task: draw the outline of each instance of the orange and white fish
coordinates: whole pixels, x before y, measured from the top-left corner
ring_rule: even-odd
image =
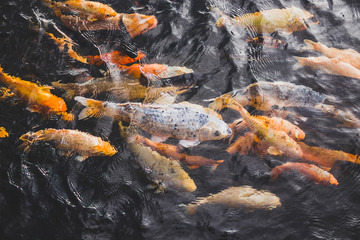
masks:
[[[243,107],[235,102],[235,105],[229,105],[229,107],[233,108],[238,111],[251,129],[256,135],[262,139],[270,145],[268,152],[275,155],[279,154],[283,154],[289,157],[302,157],[302,151],[300,147],[288,134],[283,131],[274,130],[269,124],[259,119],[255,116],[251,116]]]
[[[65,120],[69,121],[73,120],[73,115],[66,112],[67,108],[66,104],[63,99],[56,96],[51,93],[50,90],[53,87],[45,86],[39,86],[36,84],[31,82],[25,81],[19,78],[5,74],[0,66],[0,82],[12,91],[19,99],[27,104],[30,111],[37,112],[41,114],[46,116],[50,114],[56,114],[62,116]]]
[[[266,10],[259,12],[245,14],[241,16],[236,16],[235,18],[231,18],[227,16],[218,10],[221,16],[216,23],[218,27],[223,27],[230,23],[242,27],[249,29],[251,31],[258,33],[272,33],[276,31],[281,31],[288,34],[293,33],[291,32],[306,30],[308,27],[306,20],[315,16],[305,10],[295,7],[288,7],[290,8],[278,9],[274,9]]]
[[[193,70],[185,67],[175,66],[170,66],[163,64],[134,64],[130,66],[123,66],[123,71],[127,74],[135,78],[139,78],[142,76],[149,77],[147,78],[151,79],[151,75],[153,75],[160,78],[168,78],[194,72]]]
[[[128,103],[118,104],[110,102],[106,102],[80,97],[75,97],[75,100],[86,106],[79,115],[79,119],[82,119],[94,116],[96,117],[107,116],[111,117],[117,120],[129,122],[141,128],[147,132],[153,135],[152,140],[163,141],[170,137],[180,139],[179,143],[185,147],[195,146],[202,141],[213,140],[220,140],[229,137],[232,132],[226,123],[221,119],[220,115],[210,109],[206,109],[199,105],[187,103],[177,104],[150,104]]]
[[[257,118],[257,120],[261,121],[266,124],[271,128],[275,130],[280,131],[286,132],[289,136],[295,140],[299,141],[305,138],[305,134],[299,127],[284,119],[277,117],[257,116],[252,116]],[[242,126],[246,125],[246,122],[241,119],[237,119],[239,120],[235,120],[232,124],[229,124],[229,127],[234,131],[232,132],[237,131],[242,128]]]
[[[67,156],[73,153],[78,154],[77,160],[82,161],[89,157],[94,156],[112,156],[118,151],[108,142],[104,141],[99,137],[94,136],[87,133],[76,130],[66,129],[46,129],[35,132],[29,132],[21,136],[20,140],[24,141],[21,147],[23,147],[25,151],[29,150],[32,144],[36,142],[46,142],[56,149],[61,150],[63,154]]]
[[[224,162],[224,160],[214,160],[202,157],[203,156],[192,156],[185,153],[180,153],[178,148],[176,146],[167,144],[160,143],[152,141],[151,140],[139,135],[135,136],[134,135],[133,141],[139,144],[149,147],[153,150],[166,157],[184,162],[190,169],[194,169],[205,165],[212,165],[212,170],[214,171],[218,166],[220,164]]]
[[[305,176],[311,180],[317,183],[321,183],[327,185],[331,184],[336,185],[338,185],[338,182],[332,174],[314,165],[310,164],[302,163],[289,162],[279,166],[273,168],[270,175],[271,175],[271,181],[275,180],[278,176],[280,174],[284,171],[296,171]]]
[[[62,2],[58,2],[50,0],[43,0],[45,4],[52,8],[54,12],[57,16],[61,16],[62,12],[67,13],[71,13],[76,14],[80,17],[86,19],[90,21],[102,20],[109,17],[113,17],[117,15],[117,12],[109,6],[99,2],[94,1],[78,0],[69,0]]]
[[[306,66],[308,66],[314,69],[319,69],[323,71],[323,72],[327,74],[331,74],[343,76],[360,79],[360,69],[355,68],[355,67],[348,63],[340,61],[339,59],[335,58],[329,58],[322,56],[320,57],[295,57],[301,65]]]
[[[220,192],[206,197],[201,197],[196,199],[194,203],[189,204],[186,208],[187,214],[192,215],[196,213],[198,207],[204,204],[218,204],[233,208],[242,208],[248,211],[252,211],[257,209],[268,210],[272,210],[282,205],[281,204],[280,199],[274,194],[268,191],[264,190],[257,190],[249,186],[242,186],[238,187],[231,187]]]
[[[144,33],[156,27],[158,22],[155,16],[150,15],[146,15],[135,13],[133,14],[118,14],[113,17],[109,17],[105,19],[96,21],[89,21],[76,16],[72,16],[62,15],[60,18],[61,22],[68,28],[74,31],[83,31],[106,30],[122,30],[122,28],[119,24],[120,20],[122,22],[130,36],[134,37]]]
[[[360,69],[360,53],[353,49],[340,49],[327,47],[327,46],[319,42],[316,43],[310,40],[306,39],[305,38],[304,42],[307,46],[307,49],[311,49],[320,52],[325,56],[329,58],[337,58],[339,61],[347,63],[355,67],[356,68]]]
[[[4,127],[0,127],[0,138],[5,138],[9,136],[9,135],[5,128]]]
[[[123,67],[123,65],[133,63],[145,57],[146,55],[140,51],[137,52],[137,56],[136,58],[132,58],[125,54],[119,51],[115,50],[115,51],[94,56],[87,56],[87,62],[90,64],[101,65],[105,63],[106,62],[110,62],[115,64],[120,67]]]

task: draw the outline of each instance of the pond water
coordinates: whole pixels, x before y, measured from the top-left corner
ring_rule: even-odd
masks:
[[[269,181],[271,169],[291,159],[277,156],[227,154],[228,141],[207,141],[188,149],[187,153],[225,161],[212,172],[208,165],[195,169],[184,168],[198,188],[192,192],[185,192],[173,187],[167,187],[163,193],[155,190],[148,174],[151,170],[140,167],[126,140],[122,137],[117,122],[106,119],[75,120],[71,122],[43,118],[40,114],[28,111],[24,105],[14,100],[0,101],[0,125],[8,131],[10,137],[0,139],[0,239],[250,239],[358,239],[360,235],[360,166],[354,163],[338,161],[330,171],[340,183],[336,187],[317,184],[294,172],[283,173],[276,181]],[[305,38],[341,49],[352,48],[360,52],[359,20],[360,4],[354,0],[231,1],[175,0],[101,0],[120,13],[138,13],[157,16],[158,26],[134,38],[121,31],[74,32],[66,28],[50,9],[39,0],[3,0],[0,6],[0,63],[5,73],[43,85],[50,85],[54,81],[71,82],[90,76],[99,78],[108,70],[106,66],[90,67],[69,60],[39,28],[47,30],[58,28],[76,42],[81,55],[96,55],[102,52],[120,49],[134,55],[138,49],[147,55],[141,63],[155,63],[186,67],[195,71],[189,78],[196,81],[196,87],[178,96],[176,102],[186,101],[204,106],[210,104],[207,100],[260,81],[276,82],[283,81],[305,86],[332,98],[335,106],[352,112],[355,116],[360,117],[360,88],[359,79],[327,74],[320,70],[296,65],[295,56],[319,56],[313,51],[303,50]],[[277,48],[251,43],[247,39],[258,36],[240,27],[220,28],[216,26],[218,16],[213,6],[230,16],[292,6],[306,10],[314,15],[308,29],[287,34],[276,32],[270,36],[287,43]],[[19,147],[21,134],[46,128],[77,129],[103,138],[116,147],[118,153],[111,157],[91,157],[83,162],[76,161],[75,156],[65,156],[48,144],[39,144],[26,154]],[[359,128],[341,127],[336,119],[327,117],[319,110],[298,107],[294,110],[299,116],[288,120],[295,122],[306,134],[304,141],[307,145],[342,151],[356,155],[360,153]],[[230,187],[244,185],[269,191],[279,196],[282,206],[271,211],[230,208],[219,205],[204,205],[193,215],[186,215],[185,206],[199,197],[205,197]],[[241,116],[234,111],[226,109],[221,112],[224,122],[230,123]],[[67,107],[76,115],[80,113],[75,100],[66,100]],[[60,97],[65,92],[55,88],[52,93]],[[112,97],[104,94],[96,99],[107,100]],[[253,108],[246,108],[253,114],[263,114]]]

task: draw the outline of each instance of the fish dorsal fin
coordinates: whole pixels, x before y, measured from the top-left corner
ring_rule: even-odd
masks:
[[[157,142],[163,142],[167,140],[168,138],[169,137],[164,137],[153,135],[152,134],[151,139],[152,141]]]
[[[50,86],[42,86],[40,87],[41,91],[48,93],[51,93],[50,90],[55,88],[52,87]]]

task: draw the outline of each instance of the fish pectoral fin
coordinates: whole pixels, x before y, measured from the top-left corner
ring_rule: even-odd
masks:
[[[82,162],[88,158],[90,156],[81,155],[79,155],[75,157],[76,160]]]
[[[40,107],[36,105],[30,105],[32,106],[28,106],[27,109],[31,112],[37,112],[37,113],[41,112],[40,109]]]
[[[191,166],[186,166],[191,170],[196,169],[200,167],[199,165],[189,165]]]
[[[51,86],[41,86],[40,88],[43,92],[50,93],[50,90],[55,88]]]
[[[198,145],[200,142],[201,141],[197,139],[195,140],[181,140],[180,139],[179,144],[186,148],[192,147]]]
[[[279,150],[272,146],[270,146],[267,151],[268,151],[269,154],[274,155],[281,155],[284,153],[280,150]]]
[[[163,142],[167,140],[168,138],[169,137],[164,137],[153,135],[152,134],[151,139],[152,141],[157,142]]]

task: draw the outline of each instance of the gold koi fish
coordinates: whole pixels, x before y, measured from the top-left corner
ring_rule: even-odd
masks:
[[[308,27],[306,20],[313,17],[314,15],[302,9],[295,7],[289,7],[291,8],[279,9],[272,9],[259,12],[245,14],[241,16],[236,16],[235,18],[231,18],[219,11],[221,16],[216,23],[218,27],[223,27],[230,23],[245,28],[247,28],[251,31],[258,33],[272,33],[276,31],[281,31],[290,35],[292,32],[306,30]]]
[[[190,169],[194,169],[205,165],[212,165],[212,170],[214,171],[218,166],[220,164],[224,162],[224,160],[214,160],[205,158],[201,156],[192,156],[184,153],[180,153],[178,148],[175,146],[167,144],[159,143],[152,141],[151,140],[146,138],[139,135],[135,136],[133,141],[137,143],[151,148],[151,149],[168,158],[178,160],[184,162]]]
[[[151,79],[151,75],[153,75],[160,78],[168,78],[194,72],[193,70],[185,67],[174,66],[170,66],[163,64],[134,64],[130,66],[123,66],[123,71],[130,76],[134,77],[135,78],[139,78],[142,76],[149,77],[149,79]]]
[[[5,138],[9,136],[9,135],[5,128],[4,127],[0,127],[0,138]]]
[[[325,56],[329,58],[335,58],[342,62],[348,63],[356,68],[360,69],[360,53],[353,49],[340,49],[327,47],[327,46],[319,42],[316,43],[310,40],[306,39],[305,38],[304,42],[307,46],[307,50],[308,49],[314,50],[320,52]]]
[[[348,63],[343,62],[336,58],[329,58],[322,56],[320,57],[295,57],[302,66],[308,66],[314,69],[319,69],[325,73],[328,74],[332,74],[337,75],[354,78],[360,79],[360,69],[355,68],[355,67]]]
[[[117,153],[117,150],[107,142],[98,137],[93,136],[87,133],[76,130],[64,129],[59,130],[55,129],[46,129],[35,132],[29,132],[21,136],[20,140],[24,141],[21,147],[23,147],[25,151],[28,151],[32,144],[39,141],[46,142],[50,144],[55,148],[62,151],[63,154],[67,156],[73,153],[80,154],[77,156],[77,160],[82,161],[91,156],[111,156]]]
[[[191,215],[196,213],[198,207],[204,204],[220,204],[228,207],[235,208],[242,208],[249,211],[257,209],[268,210],[272,210],[282,205],[281,204],[280,199],[274,194],[268,191],[264,190],[257,190],[249,186],[243,186],[239,187],[231,187],[220,192],[219,193],[202,198],[198,198],[195,202],[188,205],[186,209],[187,214]]]
[[[230,136],[232,132],[226,123],[221,119],[217,113],[209,109],[203,108],[202,106],[188,103],[176,104],[150,104],[128,103],[118,104],[110,102],[105,102],[89,99],[82,97],[75,97],[75,100],[87,107],[79,114],[79,119],[82,119],[94,116],[96,117],[107,116],[111,117],[117,120],[129,122],[141,128],[147,132],[153,135],[153,140],[159,141],[163,141],[170,137],[180,139],[179,143],[185,147],[195,146],[202,141],[213,140],[220,140]]]
[[[285,171],[296,171],[305,176],[316,183],[320,183],[326,185],[331,185],[329,184],[338,185],[338,182],[332,174],[314,165],[310,164],[302,163],[289,162],[279,166],[273,168],[270,175],[271,175],[271,180],[274,181],[278,176],[280,174]]]
[[[5,74],[0,66],[0,82],[10,89],[16,96],[18,98],[27,104],[30,111],[37,112],[45,116],[53,113],[62,116],[64,120],[69,121],[73,120],[73,115],[66,112],[67,110],[66,104],[63,99],[51,94],[50,90],[53,87],[45,86],[39,86],[34,83],[22,80],[22,79],[8,75],[6,72]]]

